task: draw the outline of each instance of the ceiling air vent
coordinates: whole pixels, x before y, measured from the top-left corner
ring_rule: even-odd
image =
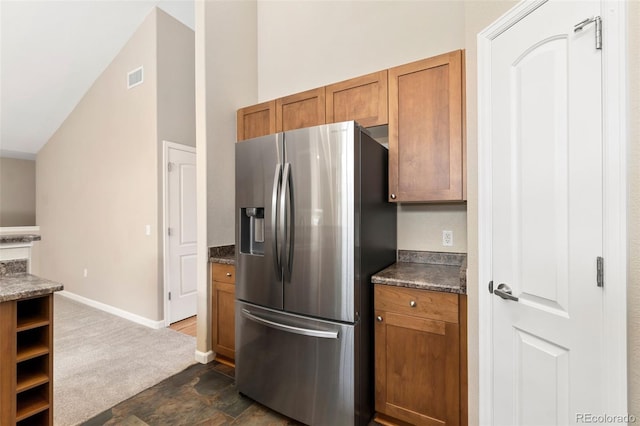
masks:
[[[143,83],[143,66],[131,71],[127,74],[127,88],[129,89]]]

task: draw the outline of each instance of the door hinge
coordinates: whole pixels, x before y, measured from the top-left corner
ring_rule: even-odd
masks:
[[[488,289],[491,294],[493,294],[493,280],[491,280],[488,285]]]
[[[172,235],[172,228],[170,227],[168,227],[167,231],[167,235],[170,236]]]
[[[582,31],[584,27],[592,23],[595,23],[595,45],[596,49],[602,49],[602,21],[600,16],[596,16],[594,17],[588,18],[575,25],[574,26],[574,32]]]
[[[171,292],[168,292],[168,300],[171,301]]]
[[[168,162],[167,167],[168,172],[172,172],[174,168],[174,166],[175,164],[171,162]]]
[[[604,263],[603,257],[599,256],[597,258],[597,286],[599,287],[603,287],[604,285],[604,268],[603,261]]]

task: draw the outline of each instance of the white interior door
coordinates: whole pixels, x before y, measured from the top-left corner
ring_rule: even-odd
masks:
[[[494,39],[491,44],[492,186],[492,273],[495,293],[492,298],[493,356],[493,416],[495,425],[563,425],[579,423],[581,413],[601,413],[604,407],[603,304],[602,288],[597,286],[596,262],[603,250],[602,98],[601,50],[596,49],[595,24],[590,24],[577,33],[573,26],[587,18],[600,15],[600,4],[596,2],[549,1]],[[495,290],[502,284],[507,285],[518,300],[502,299]]]
[[[196,160],[195,149],[190,147],[173,144],[166,147],[168,164],[167,169],[167,182],[166,207],[167,215],[166,222],[168,226],[167,235],[167,274],[169,294],[168,310],[171,323],[196,315],[197,307],[197,269],[196,246],[197,235],[196,218]]]

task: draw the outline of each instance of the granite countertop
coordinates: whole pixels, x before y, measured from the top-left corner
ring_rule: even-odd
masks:
[[[4,276],[0,276],[0,302],[4,302],[22,299],[49,294],[63,289],[63,285],[28,273],[17,273],[15,274],[9,274]]]
[[[466,254],[458,253],[424,252],[398,250],[398,261],[394,264],[372,276],[372,283],[390,285],[459,294],[466,294]]]
[[[235,265],[235,245],[228,245],[224,246],[210,247],[209,250],[209,263],[215,263]]]
[[[9,243],[24,243],[36,241],[41,241],[41,235],[31,234],[15,234],[13,235],[0,235],[0,244]]]

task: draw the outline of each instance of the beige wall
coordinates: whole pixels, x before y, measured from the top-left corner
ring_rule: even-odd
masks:
[[[0,158],[0,227],[27,226],[33,226],[36,224],[35,219],[36,212],[35,203],[35,160],[30,160],[7,158]]]
[[[207,236],[207,242],[198,242],[198,288],[199,296],[198,307],[197,360],[204,361],[211,354],[210,325],[210,281],[207,273],[207,246],[235,244],[235,164],[236,110],[243,106],[257,103],[257,52],[256,19],[257,5],[254,1],[212,1],[196,3],[196,49],[197,53],[196,80],[197,119],[198,191],[199,236]]]
[[[164,140],[195,147],[196,143],[195,136],[195,54],[194,31],[163,11],[158,8],[157,15],[157,89],[158,141],[160,150]]]
[[[157,207],[157,235],[163,235],[164,198],[162,181],[164,172],[166,168],[163,162],[163,141],[168,141],[196,147],[195,124],[195,38],[194,31],[160,9],[157,9],[157,149],[158,154],[157,179],[158,184]],[[158,238],[158,291],[162,294],[164,285],[164,243],[163,238]],[[164,301],[161,296],[158,300],[158,312],[164,312]]]
[[[211,246],[235,244],[235,184],[235,165],[236,109],[257,102],[256,45],[256,1],[215,1],[206,3],[206,94],[207,98],[206,113],[207,164],[208,174],[207,184],[208,200],[208,241]]]
[[[159,163],[161,138],[180,138],[193,144],[194,132],[177,123],[178,116],[166,117],[175,113],[193,111],[193,96],[159,89],[160,84],[184,85],[181,90],[193,92],[193,78],[184,80],[173,68],[158,76],[158,61],[168,62],[167,55],[188,60],[177,53],[181,42],[188,43],[181,48],[189,53],[189,35],[171,19],[156,9],[145,20],[136,32],[92,86],[69,116],[38,154],[36,170],[37,219],[42,233],[40,271],[43,276],[64,283],[65,290],[152,320],[162,320],[162,294],[159,210]],[[144,65],[144,83],[131,89],[126,88],[127,72]],[[176,103],[159,109],[158,103],[170,101]],[[149,237],[144,231],[147,225],[153,230]],[[85,267],[89,275],[83,277]]]
[[[635,0],[629,2],[628,18],[629,42],[628,54],[629,66],[629,123],[630,137],[628,142],[629,150],[628,174],[629,182],[628,235],[628,296],[628,357],[629,399],[629,412],[640,419],[640,219],[640,72],[640,30],[638,26],[640,13],[640,2]]]
[[[464,3],[448,1],[404,1],[330,2],[321,1],[287,2],[260,0],[258,4],[258,80],[259,100],[264,101],[439,54],[464,47]],[[464,205],[401,205],[398,211],[398,249],[466,252],[466,209]],[[455,246],[442,247],[442,230],[453,230]]]

